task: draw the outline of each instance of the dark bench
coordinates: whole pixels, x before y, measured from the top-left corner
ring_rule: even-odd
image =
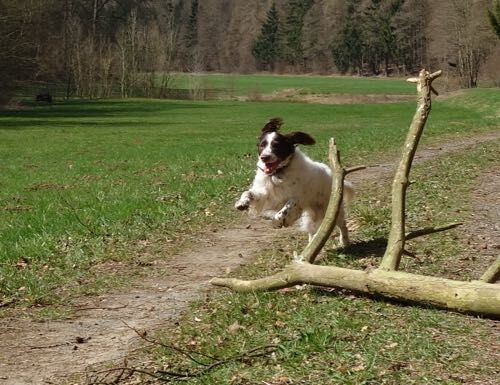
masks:
[[[39,102],[45,102],[52,103],[52,97],[50,93],[46,92],[47,93],[40,93],[36,95],[36,101]]]

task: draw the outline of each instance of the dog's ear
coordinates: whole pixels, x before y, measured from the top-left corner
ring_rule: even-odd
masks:
[[[293,144],[311,145],[315,144],[315,140],[310,135],[303,132],[297,132],[299,131],[295,132],[292,132],[285,135]]]
[[[272,132],[278,131],[283,123],[283,121],[281,118],[277,117],[278,118],[274,118],[270,119],[262,129],[262,131],[263,133]]]

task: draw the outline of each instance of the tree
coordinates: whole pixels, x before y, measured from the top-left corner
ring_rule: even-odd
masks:
[[[477,87],[478,79],[481,67],[488,55],[491,43],[491,32],[484,22],[484,15],[482,20],[476,17],[475,12],[482,11],[473,5],[473,0],[451,0],[451,16],[450,14],[451,31],[449,44],[451,56],[456,58],[456,68],[463,87],[470,88]]]
[[[273,3],[267,14],[266,20],[261,28],[261,32],[254,44],[252,51],[252,54],[255,58],[260,68],[267,68],[273,72],[276,63],[282,58],[282,44],[281,27],[279,17],[275,3]]]
[[[306,14],[313,4],[315,0],[289,0],[287,7],[287,14],[284,26],[285,39],[284,46],[284,57],[289,64],[293,65],[304,64],[303,32],[304,18]]]
[[[392,62],[396,52],[396,37],[399,32],[394,30],[393,18],[398,14],[405,0],[393,0],[386,2],[379,0],[372,0],[364,10],[363,25],[364,56],[373,74],[379,74],[381,65],[386,76],[389,74],[389,67]]]
[[[0,101],[0,105],[7,103],[11,96],[20,87],[21,82],[31,80],[35,77],[36,71],[38,68],[36,59],[38,54],[37,35],[33,26],[38,24],[47,8],[41,3],[36,7],[32,4],[25,1],[7,0],[0,0]]]
[[[491,25],[498,38],[500,39],[500,1],[498,0],[495,3],[494,11],[488,9],[488,16]]]
[[[347,0],[345,10],[339,14],[337,21],[340,29],[335,39],[332,44],[332,53],[335,65],[341,73],[345,73],[351,70],[361,73],[363,65],[363,49],[364,45],[362,40],[361,17],[358,11],[360,0]]]
[[[394,33],[394,50],[392,55],[396,65],[405,74],[413,72],[419,68],[423,68],[427,55],[427,39],[426,35],[427,21],[427,1],[423,0],[406,0],[400,10],[393,17],[391,23]]]
[[[185,39],[185,44],[188,49],[193,49],[197,45],[198,39],[198,0],[192,0],[191,6],[191,10],[187,25],[187,31]]]

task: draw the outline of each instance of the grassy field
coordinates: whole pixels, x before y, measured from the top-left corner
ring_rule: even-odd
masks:
[[[238,96],[246,95],[269,94],[276,91],[294,88],[305,94],[309,93],[324,94],[373,94],[396,95],[412,95],[415,91],[413,86],[401,79],[393,78],[355,78],[336,76],[329,77],[321,76],[297,76],[253,75],[207,74],[174,74],[173,87],[179,89],[190,89],[194,82],[205,89],[222,91],[224,94]]]
[[[204,375],[182,382],[190,384],[272,384],[277,385],[308,384],[394,384],[449,384],[496,384],[500,367],[497,357],[500,341],[494,322],[424,307],[409,306],[356,296],[349,292],[308,287],[302,290],[290,289],[274,293],[238,294],[223,289],[206,301],[196,304],[174,329],[170,329],[157,337],[166,346],[183,347],[205,364],[237,356],[258,347],[273,345],[272,353],[229,361]],[[408,215],[410,226],[417,227],[439,222],[471,219],[473,214],[470,202],[475,180],[471,175],[480,175],[481,170],[500,168],[499,142],[479,146],[465,154],[454,154],[417,167],[412,175],[417,181],[410,190]],[[360,192],[352,213],[361,226],[351,247],[340,251],[330,250],[320,263],[363,269],[378,265],[384,248],[373,247],[373,240],[388,234],[387,212],[389,203],[388,181]],[[477,279],[483,267],[475,269],[466,251],[466,242],[459,229],[410,241],[409,250],[416,254],[413,258],[404,257],[402,270],[455,278],[458,267],[475,270],[473,274],[461,273],[459,279]],[[232,275],[250,277],[264,277],[286,264],[297,245],[291,240],[285,241],[259,256],[256,262]],[[172,349],[158,348],[154,351],[158,369],[173,372],[196,372],[204,367]]]
[[[277,115],[285,118],[285,130],[304,130],[315,136],[319,144],[308,150],[315,158],[326,159],[327,138],[333,135],[337,138],[345,163],[352,164],[370,160],[376,154],[391,154],[398,149],[414,110],[414,103],[359,105],[322,105],[291,103],[194,102],[150,100],[110,100],[90,102],[75,101],[43,107],[35,106],[0,113],[0,301],[14,300],[28,305],[64,302],[72,294],[92,290],[90,283],[103,278],[94,267],[107,260],[132,263],[138,259],[133,245],[144,240],[153,240],[159,249],[180,247],[190,235],[209,225],[232,221],[232,202],[253,175],[255,138],[266,119]],[[494,90],[475,90],[460,96],[436,102],[424,140],[430,143],[444,136],[466,135],[498,128],[499,120],[495,107],[500,101],[500,94]],[[346,79],[354,90],[367,79]],[[376,81],[382,92],[386,83]]]

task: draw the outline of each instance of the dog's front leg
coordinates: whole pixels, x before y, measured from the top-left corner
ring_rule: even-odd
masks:
[[[286,203],[280,211],[275,214],[272,220],[273,227],[279,228],[284,227],[288,227],[292,225],[300,216],[301,210],[295,200],[291,199]]]
[[[241,196],[237,202],[235,204],[235,208],[241,211],[246,210],[248,209],[251,203],[254,199],[254,193],[253,195],[251,191],[245,191]]]

